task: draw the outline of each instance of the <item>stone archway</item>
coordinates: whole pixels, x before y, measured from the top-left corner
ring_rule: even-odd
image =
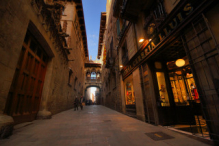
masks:
[[[101,96],[101,87],[97,85],[87,85],[85,88],[84,93],[85,97],[85,101],[90,100],[90,95],[89,95],[91,91],[92,88],[94,88],[92,87],[97,88],[95,95],[94,93],[95,99],[95,103],[99,105],[100,104],[102,103],[100,98],[101,98],[100,94]]]

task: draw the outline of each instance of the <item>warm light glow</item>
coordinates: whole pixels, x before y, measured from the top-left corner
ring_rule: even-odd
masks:
[[[120,65],[120,68],[123,68],[123,65]]]
[[[144,39],[140,39],[139,41],[140,43],[144,41]]]
[[[90,98],[92,101],[92,96],[96,96],[95,95],[95,91],[98,89],[95,87],[91,87]],[[92,95],[92,94],[93,94],[94,95]]]
[[[183,59],[178,59],[179,60],[176,60],[175,64],[177,65],[175,66],[181,67],[185,65],[185,60]]]
[[[149,39],[149,42],[153,40],[151,39]]]

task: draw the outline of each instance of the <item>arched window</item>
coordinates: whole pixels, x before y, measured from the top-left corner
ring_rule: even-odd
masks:
[[[91,74],[91,79],[96,79],[96,74],[97,73],[93,72]]]
[[[97,80],[100,79],[100,74],[101,76],[100,72],[96,72],[98,73],[96,74]]]
[[[89,79],[91,78],[91,76],[90,72],[87,72],[86,74],[86,78]]]

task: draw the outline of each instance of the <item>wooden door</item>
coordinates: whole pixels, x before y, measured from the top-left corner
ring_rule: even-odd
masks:
[[[39,107],[41,96],[46,70],[46,61],[48,57],[47,56],[42,48],[29,32],[27,32],[22,48],[18,62],[16,68],[10,90],[8,96],[5,112],[6,113],[14,118],[16,124],[17,123],[18,123],[30,121],[34,120],[39,109]]]

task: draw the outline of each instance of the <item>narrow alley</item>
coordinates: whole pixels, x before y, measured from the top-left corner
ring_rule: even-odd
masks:
[[[1,140],[0,143],[1,146],[61,146],[59,145],[68,146],[135,146],[186,146],[207,146],[207,144],[200,142],[178,133],[174,132],[162,127],[157,127],[127,116],[103,106],[94,105],[92,106],[86,106],[82,112],[81,110],[75,111],[72,109],[60,113],[55,115],[49,120],[36,120],[30,123],[22,124],[16,126],[12,136],[8,139]],[[150,139],[150,132],[152,137]]]
[[[0,0],[0,142],[0,146],[67,146],[71,145],[90,146],[193,146],[202,146],[206,145],[219,146],[219,4],[219,0]],[[79,107],[85,110],[73,111]]]

